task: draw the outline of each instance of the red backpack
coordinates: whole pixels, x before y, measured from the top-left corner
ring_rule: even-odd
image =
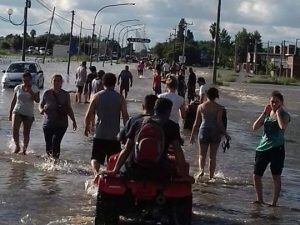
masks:
[[[165,143],[165,137],[164,132],[160,124],[152,119],[147,117],[142,123],[141,127],[139,131],[135,137],[135,141],[134,162],[143,167],[149,167],[157,165],[164,151]]]

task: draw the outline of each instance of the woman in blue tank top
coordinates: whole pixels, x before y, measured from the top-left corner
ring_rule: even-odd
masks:
[[[253,180],[256,193],[256,200],[254,203],[260,204],[264,204],[263,198],[262,183],[261,179],[269,163],[272,174],[274,186],[272,204],[271,202],[270,206],[276,206],[280,192],[281,188],[281,175],[284,165],[285,152],[284,145],[284,133],[287,126],[290,121],[290,117],[288,113],[283,106],[283,97],[281,93],[275,90],[271,95],[268,106],[267,104],[262,114],[256,120],[253,125],[253,130],[256,130],[263,126],[264,127],[264,131],[259,144],[256,150]]]
[[[196,117],[193,127],[190,140],[191,144],[195,142],[194,135],[199,127],[198,137],[199,143],[199,154],[200,152],[199,161],[199,172],[196,179],[198,179],[204,175],[204,171],[207,153],[209,147],[209,176],[211,180],[214,176],[216,165],[216,157],[218,148],[222,137],[225,133],[225,128],[222,121],[222,117],[224,109],[224,107],[214,101],[219,97],[218,89],[211,87],[207,92],[207,96],[208,100],[198,106]]]

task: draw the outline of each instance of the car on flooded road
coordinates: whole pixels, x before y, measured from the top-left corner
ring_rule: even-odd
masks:
[[[41,90],[44,86],[44,76],[43,71],[38,63],[29,61],[20,61],[18,62],[14,62],[9,65],[7,69],[8,70],[2,70],[3,74],[1,82],[3,87],[13,87],[22,83],[22,76],[24,72],[28,72],[31,74],[32,78],[32,82]]]

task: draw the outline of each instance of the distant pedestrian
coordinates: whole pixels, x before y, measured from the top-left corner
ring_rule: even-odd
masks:
[[[138,64],[137,68],[138,72],[138,76],[141,77],[143,76],[145,64],[144,65],[144,61],[140,61]]]
[[[161,68],[159,64],[157,64],[155,70],[154,68],[153,77],[153,81],[152,88],[156,96],[157,95],[161,94]]]
[[[92,66],[89,68],[91,73],[90,72],[87,76],[86,82],[84,86],[84,95],[86,100],[85,103],[89,103],[88,101],[90,100],[92,89],[92,82],[95,77],[96,79],[97,74],[97,70],[95,66]]]
[[[132,87],[133,79],[133,77],[130,71],[129,72],[129,67],[127,64],[125,67],[125,70],[122,70],[118,78],[118,85],[120,85],[120,94],[123,95],[123,91],[125,91],[125,98],[126,100],[129,90],[129,86]],[[121,83],[120,81],[121,79]]]
[[[180,67],[180,71],[179,72],[185,76],[185,72],[187,68],[186,67],[184,64],[181,64]]]
[[[87,77],[86,61],[83,61],[79,67],[77,68],[76,73],[76,79],[75,83],[77,88],[76,95],[76,102],[81,103],[82,101],[82,95],[85,83],[86,83]],[[84,100],[87,101],[87,99]]]
[[[105,159],[108,159],[112,155],[121,151],[120,143],[117,139],[117,136],[120,130],[120,116],[122,113],[123,122],[124,126],[129,116],[128,117],[126,102],[123,96],[114,90],[116,82],[116,76],[111,73],[106,73],[103,78],[104,89],[96,94],[90,104],[87,112],[85,118],[85,135],[88,136],[91,131],[91,123],[95,115],[97,115],[97,119],[95,135],[93,141],[93,147],[91,161],[92,168],[96,179],[99,173],[100,165],[104,165]]]
[[[181,72],[180,72],[177,78],[178,82],[178,87],[177,92],[178,90],[178,95],[184,98],[185,100],[185,95],[187,87],[186,85],[185,78],[184,74]]]
[[[167,74],[171,73],[170,72],[170,65],[167,60],[162,66],[163,70],[163,77],[165,78]]]
[[[23,146],[22,151],[25,156],[27,149],[29,143],[31,127],[34,120],[34,102],[39,103],[40,99],[39,94],[39,89],[34,85],[32,85],[32,78],[31,73],[25,72],[22,77],[22,84],[18,85],[14,88],[14,95],[13,99],[11,103],[9,114],[9,121],[12,121],[13,139],[15,144],[15,148],[14,153],[19,153],[21,149],[20,150],[19,131],[22,123],[23,126]]]
[[[200,88],[199,93],[199,103],[201,104],[207,100],[207,95],[208,87],[204,78],[203,77],[199,77],[197,80],[197,84],[198,83]]]
[[[187,84],[188,94],[188,101],[189,103],[194,100],[196,95],[195,91],[196,87],[196,76],[192,68],[190,66],[189,71],[189,75]]]
[[[166,98],[172,101],[173,104],[170,117],[170,120],[174,121],[179,127],[179,114],[182,119],[184,119],[186,110],[184,98],[180,96],[176,93],[178,83],[176,77],[172,76],[171,76],[167,78],[166,81],[167,92],[158,95],[159,98]]]
[[[77,130],[77,126],[73,111],[71,106],[70,95],[67,91],[63,90],[62,87],[63,79],[61,75],[55,73],[51,80],[52,87],[44,93],[42,100],[39,107],[40,113],[44,115],[44,121],[43,126],[44,136],[46,144],[46,152],[48,156],[52,157],[57,160],[60,155],[60,147],[62,139],[68,127],[68,115],[73,122],[73,130]]]
[[[290,121],[290,116],[283,104],[284,102],[283,95],[277,91],[273,91],[269,99],[269,103],[265,106],[264,110],[254,123],[253,126],[253,130],[256,130],[263,126],[264,127],[264,131],[259,144],[256,150],[254,170],[253,178],[256,195],[256,201],[253,203],[264,204],[263,197],[263,192],[262,177],[269,163],[272,175],[273,181],[273,198],[270,206],[276,207],[277,203],[281,189],[281,176],[283,169],[284,165],[285,153],[285,141],[284,134],[287,127]]]
[[[101,70],[99,70],[95,78],[94,80],[93,78],[91,92],[92,95],[91,100],[95,94],[100,91],[104,89],[103,82],[103,77],[105,73],[105,71]]]

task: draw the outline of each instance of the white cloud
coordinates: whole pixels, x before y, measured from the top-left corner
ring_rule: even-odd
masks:
[[[111,0],[42,0],[47,2],[49,7],[56,4],[57,12],[65,18],[71,20],[70,10],[75,10],[75,20],[78,25],[82,20],[84,28],[91,28],[95,14],[103,5],[131,2],[136,2],[136,6],[127,6],[108,8],[102,11],[97,17],[96,28],[97,34],[101,23],[103,25],[102,34],[107,35],[109,26],[122,20],[133,19],[140,19],[146,26],[148,37],[152,39],[151,45],[159,41],[163,42],[168,38],[171,31],[179,22],[181,18],[185,18],[189,22],[193,22],[194,26],[189,27],[193,32],[196,40],[204,39],[211,40],[209,29],[210,24],[216,20],[217,8],[218,0],[116,0],[112,4]],[[293,40],[300,37],[300,14],[297,12],[300,7],[300,0],[222,0],[221,23],[221,27],[226,28],[232,37],[240,30],[244,27],[250,31],[258,30],[261,33],[264,40],[281,40],[286,39]],[[0,11],[0,16],[7,17],[7,9],[12,6],[15,12],[12,18],[16,21],[21,21],[23,12],[23,7],[19,0],[1,0]],[[32,7],[28,12],[28,19],[30,23],[35,23],[46,19],[51,13],[45,9],[35,1],[32,1]],[[0,20],[0,37],[13,31],[17,33],[22,33],[22,27],[16,27]],[[56,17],[57,22],[66,33],[70,30],[70,23],[60,18]],[[43,34],[48,30],[49,24],[34,27],[38,34]],[[53,33],[60,33],[61,29],[54,23],[53,28]],[[74,33],[79,36],[79,27],[74,26]],[[83,35],[91,35],[91,31],[83,30]],[[121,26],[117,26],[117,33],[121,28]]]

